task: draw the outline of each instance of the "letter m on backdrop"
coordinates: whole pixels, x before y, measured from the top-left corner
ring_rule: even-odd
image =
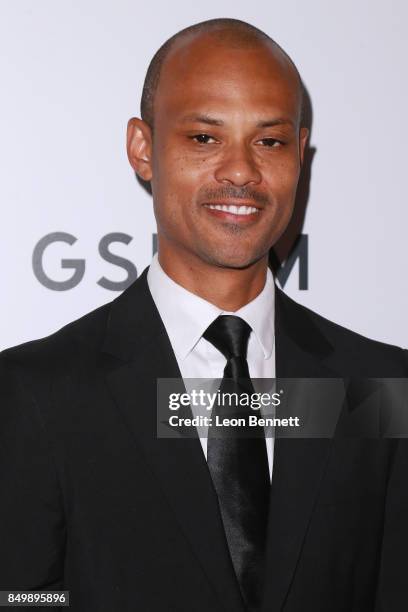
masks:
[[[298,276],[299,282],[298,286],[299,290],[308,290],[308,234],[300,234],[296,240],[287,257],[282,262],[274,250],[272,248],[269,254],[269,264],[280,284],[283,289],[289,276],[292,272],[295,265],[298,261]]]

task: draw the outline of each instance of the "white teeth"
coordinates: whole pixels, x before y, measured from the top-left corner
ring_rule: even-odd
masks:
[[[221,205],[217,204],[215,205],[205,205],[211,209],[223,211],[231,214],[240,215],[247,215],[258,212],[258,208],[247,206],[225,205]]]

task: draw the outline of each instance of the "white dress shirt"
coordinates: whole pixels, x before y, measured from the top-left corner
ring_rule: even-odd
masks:
[[[224,311],[213,304],[190,292],[172,280],[163,270],[159,263],[157,254],[155,254],[148,271],[147,279],[149,288],[170,340],[183,379],[222,379],[226,361],[222,353],[202,336],[206,329],[219,315],[230,314],[241,317],[252,329],[248,342],[247,359],[251,379],[264,378],[275,378],[274,321],[274,303],[275,289],[272,272],[268,269],[264,288],[256,298],[235,312]],[[274,437],[267,437],[266,441],[270,478],[272,478]],[[207,438],[201,426],[199,433],[201,445],[207,458]],[[254,386],[256,390],[256,380]]]

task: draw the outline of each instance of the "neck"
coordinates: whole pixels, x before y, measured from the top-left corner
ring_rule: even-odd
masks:
[[[214,265],[198,260],[181,260],[159,248],[158,255],[159,263],[166,274],[178,284],[207,301],[226,311],[234,312],[256,298],[265,286],[268,261],[267,256],[247,267],[242,269],[222,267]]]

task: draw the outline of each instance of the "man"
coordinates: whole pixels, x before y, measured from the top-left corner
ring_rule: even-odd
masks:
[[[142,180],[150,182],[158,231],[158,256],[138,280],[118,298],[46,338],[7,350],[1,355],[0,540],[0,589],[69,589],[71,610],[84,612],[143,611],[357,611],[400,611],[406,608],[407,527],[406,444],[393,439],[254,439],[255,443],[193,438],[175,440],[156,437],[156,395],[158,378],[278,378],[293,377],[316,378],[405,377],[408,369],[403,350],[363,338],[324,319],[296,303],[275,288],[267,264],[269,251],[290,221],[308,133],[301,120],[302,86],[294,64],[277,44],[253,26],[235,20],[221,19],[197,24],[177,34],[160,48],[148,69],[142,99],[142,118],[129,120],[127,145],[130,163]]]

